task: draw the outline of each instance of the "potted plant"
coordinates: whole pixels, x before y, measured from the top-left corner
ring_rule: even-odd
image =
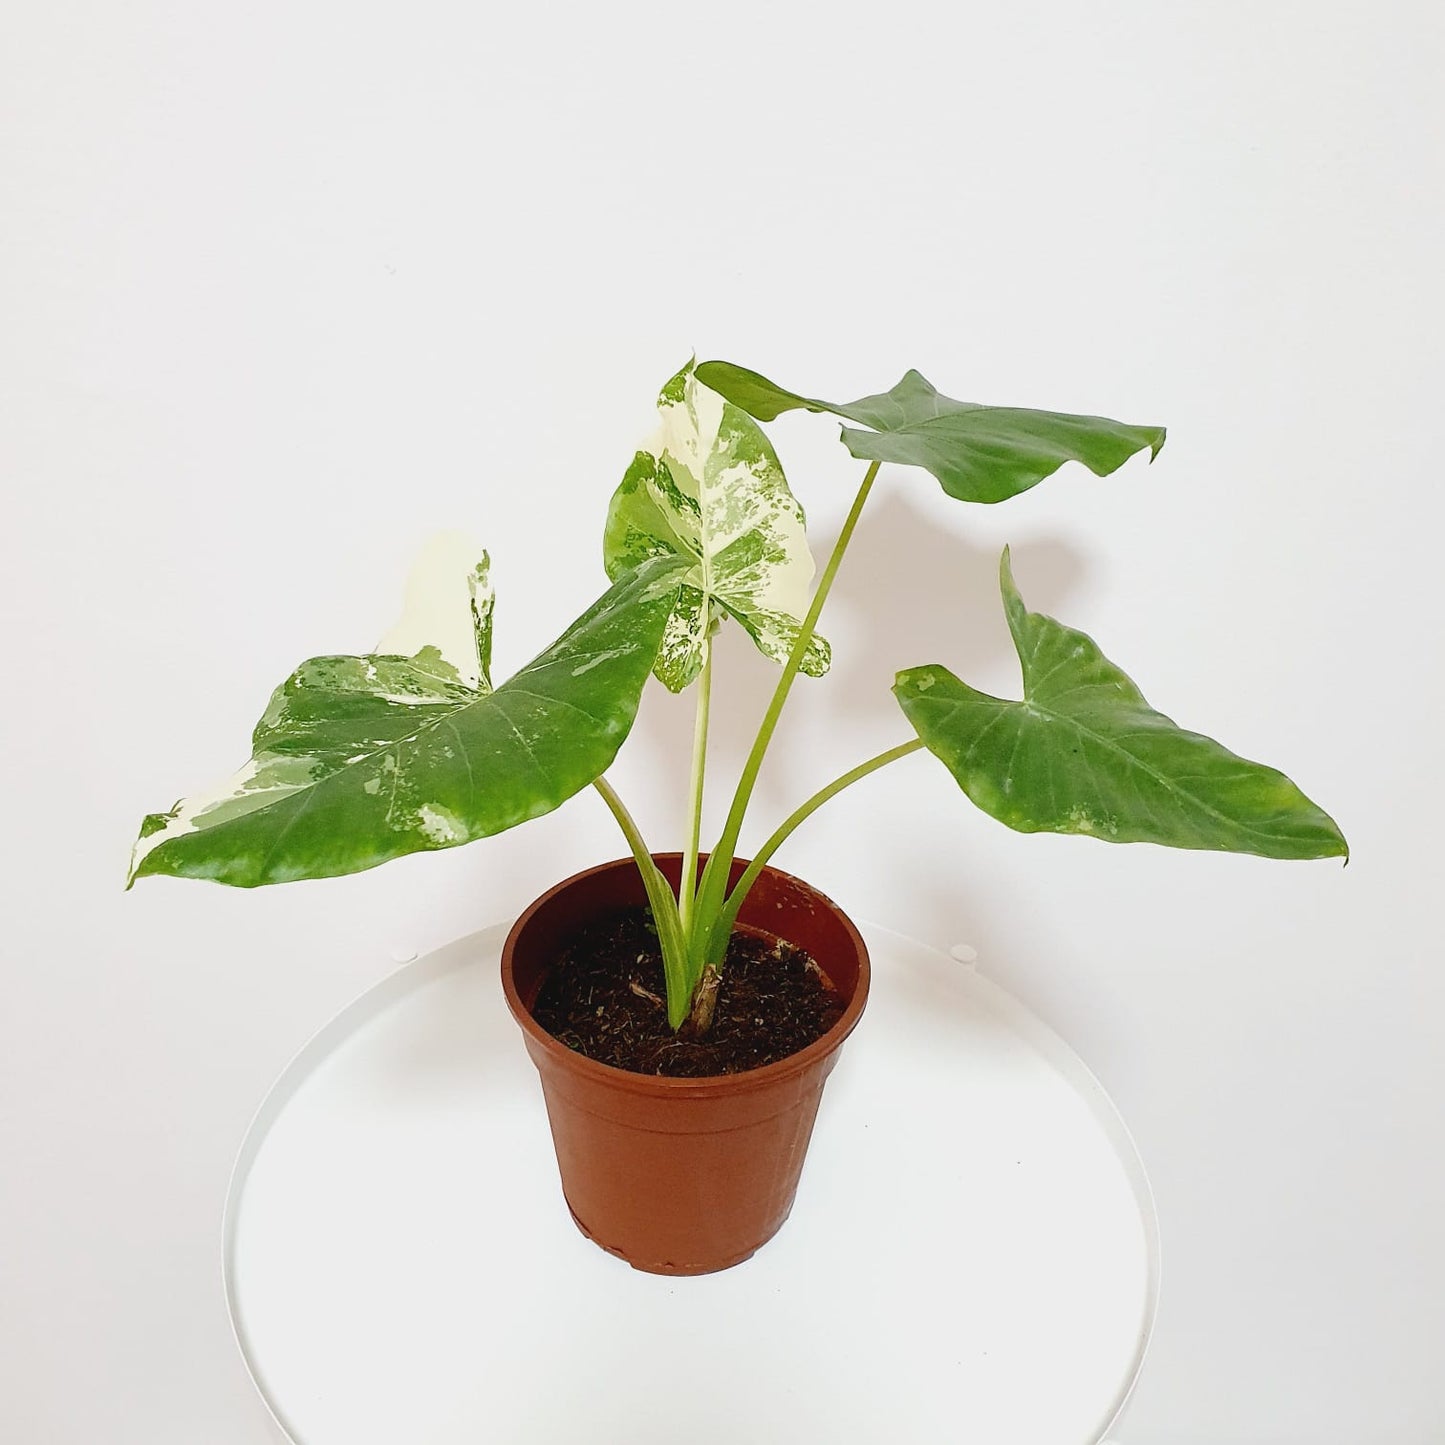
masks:
[[[857,930],[827,898],[770,865],[791,832],[850,783],[918,749],[931,750],[974,803],[1011,828],[1293,859],[1348,855],[1338,826],[1279,771],[1244,759],[1161,715],[1088,636],[1025,606],[1005,549],[998,574],[1004,610],[1023,673],[1022,698],[1000,699],[973,689],[940,663],[908,666],[893,685],[908,737],[823,786],[780,823],[750,861],[736,857],[740,832],[771,737],[798,674],[825,674],[831,654],[816,625],[883,463],[925,469],[957,500],[990,505],[1026,491],[1071,460],[1106,476],[1138,452],[1159,453],[1165,430],[1093,417],[954,402],[912,370],[890,391],[841,405],[805,397],[729,363],[688,364],[660,392],[661,429],[626,470],[607,511],[603,550],[610,586],[550,647],[500,687],[491,682],[492,597],[486,555],[424,557],[403,622],[371,654],[306,660],[276,689],[253,735],[253,759],[223,786],[144,819],[129,878],[168,872],[246,887],[360,871],[407,853],[459,846],[541,816],[589,785],[602,794],[632,854],[561,883],[524,911],[503,948],[503,989],[542,1078],[567,1199],[582,1230],[641,1268],[683,1274],[723,1268],[748,1256],[782,1224],[792,1200],[825,1077],[866,1002],[869,960]],[[648,676],[698,699],[685,835],[679,852],[654,855],[605,774],[630,730]],[[781,669],[718,839],[705,853],[700,838],[716,629],[735,621]],[[816,587],[802,511],[760,424],[798,407],[843,418],[842,443],[868,467]]]

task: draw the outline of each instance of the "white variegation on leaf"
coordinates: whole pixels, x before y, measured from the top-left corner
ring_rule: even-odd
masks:
[[[557,807],[604,772],[628,733],[677,595],[680,562],[656,558],[617,583],[550,647],[494,692],[489,681],[492,599],[486,559],[448,540],[430,548],[408,589],[408,613],[382,644],[416,651],[310,658],[277,689],[253,734],[253,759],[221,787],[145,819],[132,858],[130,878],[165,872],[247,886],[360,871],[406,853],[449,847],[502,831]]]
[[[809,604],[814,565],[806,540],[804,512],[788,486],[777,456],[759,427],[742,411],[697,380],[691,363],[668,382],[658,399],[661,425],[656,437],[635,457],[610,503],[603,553],[609,577],[618,579],[647,558],[677,556],[688,564],[678,602],[665,633],[656,668],[657,677],[674,692],[686,687],[701,670],[707,636],[728,615],[738,620],[765,654],[782,663],[790,654]],[[806,651],[801,670],[818,677],[828,669],[828,644],[815,636]]]
[[[455,669],[459,682],[491,692],[490,676],[494,595],[490,579],[490,558],[463,532],[441,532],[426,542],[407,581],[402,617],[378,643],[375,653],[409,658],[432,647]]]

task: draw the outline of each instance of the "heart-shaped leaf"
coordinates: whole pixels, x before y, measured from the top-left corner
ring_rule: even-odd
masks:
[[[727,615],[741,623],[762,652],[781,663],[789,656],[808,605],[814,565],[806,540],[804,512],[791,492],[772,446],[747,414],[698,381],[691,362],[667,383],[658,399],[662,428],[646,449],[638,452],[611,501],[604,540],[604,559],[609,577],[617,579],[649,557],[672,556],[688,564],[678,602],[665,632],[656,667],[656,675],[674,692],[686,687],[700,671],[708,633]],[[815,636],[803,659],[802,670],[817,677],[828,669],[829,645]]]
[[[449,847],[497,833],[550,811],[605,772],[628,733],[677,595],[681,565],[671,558],[648,561],[614,585],[551,646],[494,692],[488,680],[492,601],[485,557],[464,579],[438,579],[432,565],[409,588],[409,615],[383,645],[402,641],[416,652],[314,658],[304,663],[276,690],[253,736],[254,758],[217,790],[145,819],[132,859],[131,878],[164,872],[248,886],[357,872],[408,853]],[[428,619],[436,593],[449,583],[456,617]],[[443,640],[419,645],[423,633]]]
[[[910,370],[890,391],[846,403],[825,402],[785,390],[753,371],[713,360],[697,367],[698,378],[755,418],[766,422],[793,408],[832,413],[872,429],[842,428],[842,438],[852,455],[861,459],[922,467],[936,477],[949,495],[968,502],[997,503],[1032,487],[1070,460],[1080,461],[1098,476],[1108,475],[1145,447],[1153,458],[1165,442],[1165,428],[1131,425],[1100,417],[959,402],[941,394],[917,370]]]
[[[999,569],[1005,610],[1023,671],[1024,701],[1005,701],[974,690],[941,665],[914,668],[899,674],[893,692],[925,745],[942,760],[978,807],[1018,831],[1085,834],[1112,842],[1146,841],[1181,848],[1220,850],[1291,859],[1349,855],[1337,824],[1280,772],[1237,756],[1209,738],[1183,729],[1150,707],[1137,687],[1085,634],[1026,608],[1014,584],[1006,549]]]

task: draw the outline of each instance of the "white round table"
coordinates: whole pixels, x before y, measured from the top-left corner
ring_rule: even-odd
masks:
[[[344,1010],[288,1066],[258,1113],[239,1156],[225,1219],[225,1282],[238,1340],[281,1439],[299,1445],[515,1445],[576,1440],[603,1445],[779,1445],[967,1440],[984,1445],[1094,1445],[1117,1419],[1140,1367],[1157,1299],[1158,1231],[1146,1179],[1128,1134],[1101,1088],[1059,1038],[970,966],[896,934],[864,927],[874,966],[871,1003],[827,1087],[792,1219],[751,1261],[719,1274],[684,1280],[639,1274],[586,1241],[572,1225],[560,1190],[538,1082],[502,1000],[496,966],[504,925],[460,941],[402,969]]]

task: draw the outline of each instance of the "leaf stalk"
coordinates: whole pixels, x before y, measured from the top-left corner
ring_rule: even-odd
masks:
[[[703,660],[699,683],[695,719],[685,849],[678,896],[681,927],[684,938],[689,937],[698,885],[698,861],[710,710],[713,650],[711,637],[705,634],[703,641]]]
[[[776,851],[797,828],[822,806],[853,783],[895,761],[922,749],[925,745],[920,738],[915,738],[879,754],[841,775],[817,791],[787,817],[755,854],[725,902],[714,926],[716,943],[718,933],[724,950],[742,904],[751,888]]]
[[[619,796],[603,775],[592,783],[606,803],[626,838],[642,878],[657,928],[665,975],[669,1024],[675,1031],[687,1017],[692,987],[688,974],[686,940],[682,930],[677,900],[657,866],[639,828]]]
[[[864,506],[882,465],[875,460],[868,468],[836,540],[741,773],[721,837],[709,856],[697,894],[689,938],[689,970],[694,982],[708,964],[720,962],[715,924],[723,906],[726,886],[741,829],[765,755],[795,679],[815,633],[817,623]],[[726,935],[722,936],[721,947],[726,948]]]

